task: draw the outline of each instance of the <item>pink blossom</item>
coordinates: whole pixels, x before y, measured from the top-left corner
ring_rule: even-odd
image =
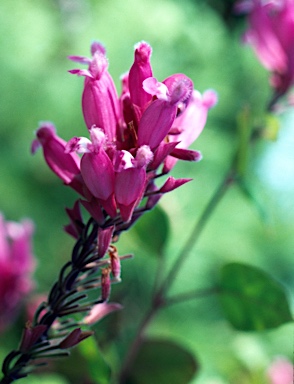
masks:
[[[120,281],[121,273],[121,266],[120,259],[118,255],[117,248],[114,246],[112,246],[109,252],[111,263],[111,271],[113,276],[116,281]]]
[[[208,90],[201,95],[198,91],[194,90],[191,96],[190,102],[185,111],[175,119],[172,129],[178,128],[179,134],[169,134],[169,142],[178,142],[176,147],[166,159],[164,163],[164,172],[166,173],[170,171],[177,161],[178,158],[193,161],[199,161],[202,157],[199,152],[192,153],[186,152],[187,158],[185,158],[185,151],[198,137],[201,133],[206,123],[208,111],[217,103],[217,94],[212,90]],[[179,148],[183,151],[178,151]]]
[[[86,124],[89,130],[93,125],[103,129],[109,140],[113,140],[114,139],[119,117],[119,106],[118,99],[114,83],[108,71],[108,62],[105,55],[105,51],[101,44],[94,42],[91,46],[92,59],[89,59],[84,57],[70,56],[70,60],[89,64],[88,70],[73,70],[69,71],[80,76],[85,76],[85,81],[82,99],[82,104],[84,117]]]
[[[270,384],[292,384],[293,382],[293,376],[294,368],[292,363],[288,360],[282,357],[277,357],[272,363],[268,369],[267,373],[270,381]]]
[[[85,339],[93,335],[93,332],[91,331],[82,331],[80,328],[76,328],[67,336],[60,342],[59,347],[61,349],[67,349],[72,347],[76,345]]]
[[[64,228],[66,232],[73,236],[74,238],[78,239],[82,232],[83,227],[82,226],[83,221],[80,209],[80,202],[76,201],[73,208],[72,209],[66,208],[66,212],[70,220],[70,224],[69,224]]]
[[[24,296],[28,294],[33,288],[33,283],[31,275],[35,267],[35,261],[31,247],[31,239],[33,231],[33,223],[29,220],[24,220],[19,223],[9,221],[5,222],[3,217],[0,213],[0,330],[3,330],[10,322],[18,311]]]
[[[202,158],[200,152],[187,148],[198,136],[205,125],[208,111],[216,102],[217,97],[214,91],[207,91],[202,95],[193,88],[193,81],[183,74],[171,75],[161,82],[154,78],[150,60],[152,48],[145,42],[140,42],[135,46],[134,61],[129,72],[122,76],[122,94],[118,97],[111,77],[108,71],[108,63],[104,48],[100,43],[94,42],[91,47],[92,57],[70,56],[71,60],[88,65],[88,69],[74,69],[69,72],[85,77],[82,105],[85,120],[90,137],[74,137],[66,143],[56,135],[54,128],[48,123],[42,125],[37,132],[37,140],[33,145],[33,150],[38,145],[42,145],[45,158],[50,168],[67,184],[73,188],[83,197],[81,203],[102,228],[112,226],[115,222],[114,235],[127,228],[139,217],[142,211],[142,200],[147,196],[146,210],[155,205],[162,195],[184,184],[184,182],[171,182],[171,178],[163,188],[153,188],[154,180],[160,174],[168,173],[178,159],[189,161],[198,161]],[[65,228],[76,237],[78,228],[71,217],[71,224]],[[81,160],[74,151],[81,155]]]
[[[274,88],[276,93],[276,97],[283,95],[293,84],[294,80],[294,0],[247,0],[245,1],[240,1],[237,6],[237,10],[249,12],[248,20],[249,22],[249,28],[245,35],[244,40],[248,43],[252,45],[260,61],[268,70],[272,72],[271,83]]]
[[[39,147],[42,145],[44,157],[48,165],[51,169],[65,184],[69,185],[79,193],[83,194],[82,187],[82,182],[79,177],[80,175],[80,158],[74,153],[65,153],[66,142],[57,136],[55,126],[49,122],[42,122],[36,132],[36,138],[32,144],[32,153],[34,154]]]
[[[128,80],[129,84],[129,89],[131,101],[133,104],[139,107],[144,110],[144,108],[151,99],[151,95],[144,90],[142,85],[144,80],[152,76],[152,70],[150,60],[152,50],[149,44],[145,42],[139,42],[135,47],[135,55],[134,62],[131,68],[130,68]]]
[[[110,276],[111,268],[103,268],[101,271],[101,298],[103,301],[107,301],[109,299],[111,288],[111,281]]]
[[[98,249],[98,256],[101,258],[105,255],[108,250],[109,247],[112,239],[114,228],[114,226],[112,226],[105,229],[98,228],[98,239],[97,243]]]
[[[115,311],[120,310],[123,308],[120,304],[116,303],[109,303],[103,302],[105,303],[100,303],[95,305],[91,310],[89,314],[84,318],[83,323],[90,325],[95,323],[99,321],[107,315]]]
[[[37,325],[33,327],[29,325],[27,325],[23,332],[19,350],[24,353],[28,352],[32,346],[33,346],[47,329],[47,325]]]

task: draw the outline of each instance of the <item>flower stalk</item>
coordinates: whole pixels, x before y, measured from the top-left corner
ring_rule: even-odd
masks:
[[[195,298],[200,298],[208,295],[217,293],[217,288],[211,288],[183,293],[184,294],[167,297],[167,293],[176,277],[181,267],[189,255],[192,249],[196,244],[206,225],[213,214],[216,208],[234,181],[235,177],[234,166],[231,166],[219,185],[200,216],[191,232],[189,237],[182,248],[171,269],[167,275],[154,291],[152,302],[148,310],[140,323],[136,336],[128,351],[127,355],[123,363],[119,376],[119,382],[122,384],[127,383],[127,377],[130,369],[144,339],[145,332],[159,310],[168,306],[174,304]],[[235,163],[235,157],[233,163]]]
[[[161,82],[154,78],[150,60],[152,50],[148,43],[140,42],[135,46],[134,61],[128,74],[122,77],[122,93],[118,95],[109,72],[105,49],[98,41],[91,44],[91,58],[79,56],[69,56],[72,61],[88,65],[88,69],[73,69],[68,72],[85,78],[82,99],[83,114],[89,137],[74,137],[67,142],[58,136],[54,125],[50,122],[42,122],[36,132],[36,138],[32,144],[32,154],[41,146],[47,166],[66,184],[80,194],[72,209],[66,209],[70,222],[65,228],[66,232],[76,239],[71,256],[71,260],[65,263],[45,302],[37,309],[32,324],[27,324],[19,348],[6,357],[2,370],[4,376],[0,383],[10,383],[25,376],[40,363],[38,359],[68,355],[70,349],[93,333],[82,330],[81,326],[92,324],[111,312],[122,308],[118,303],[108,303],[112,285],[121,281],[121,260],[132,255],[119,256],[113,243],[117,241],[121,233],[127,230],[146,212],[152,209],[164,194],[173,191],[192,179],[167,177],[162,185],[158,186],[158,177],[165,177],[179,160],[198,162],[202,158],[200,152],[187,148],[197,138],[205,126],[208,112],[217,102],[217,94],[210,89],[202,94],[194,88],[193,81],[183,74],[171,75]],[[82,222],[81,206],[91,216],[87,223]],[[162,304],[156,295],[153,307],[157,310]],[[155,313],[151,312],[145,321],[147,325]],[[94,299],[89,291],[96,293]]]

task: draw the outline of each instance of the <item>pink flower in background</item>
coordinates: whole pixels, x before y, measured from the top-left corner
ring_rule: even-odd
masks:
[[[134,61],[129,72],[122,77],[122,91],[119,98],[108,70],[108,63],[104,48],[100,43],[94,42],[91,47],[92,58],[71,55],[70,60],[88,65],[88,69],[73,69],[70,73],[85,77],[82,99],[83,114],[90,138],[82,137],[73,137],[67,144],[61,139],[57,137],[52,124],[43,122],[36,133],[37,138],[33,144],[33,149],[42,144],[45,159],[50,167],[65,183],[73,188],[83,196],[81,203],[101,226],[116,220],[116,231],[120,224],[130,223],[142,213],[141,201],[145,197],[149,197],[145,209],[151,209],[163,194],[183,185],[191,179],[182,179],[178,182],[173,180],[172,186],[161,188],[156,186],[154,181],[158,176],[158,169],[162,167],[159,173],[164,174],[169,172],[178,159],[189,161],[199,161],[202,155],[197,151],[186,148],[198,137],[205,125],[208,111],[218,101],[215,91],[207,91],[202,95],[194,89],[192,80],[183,74],[175,74],[160,82],[154,77],[150,61],[152,49],[145,41],[135,45]],[[76,237],[76,226],[70,216],[71,223],[66,229]],[[80,163],[75,152],[82,155]]]
[[[274,88],[276,93],[276,98],[282,95],[294,84],[294,0],[242,0],[237,5],[237,11],[244,11],[249,12],[248,20],[249,22],[249,28],[245,35],[245,41],[252,45],[258,57],[263,65],[272,72],[271,83]]]
[[[269,368],[267,372],[270,384],[292,384],[293,382],[294,368],[292,363],[288,360],[282,357],[277,357],[272,363]]]
[[[31,238],[33,231],[33,225],[31,221],[25,220],[19,223],[8,221],[6,223],[3,217],[0,213],[0,332],[13,320],[21,304],[25,297],[33,288],[33,283],[31,275],[35,267],[35,261],[31,247]]]
[[[86,324],[91,325],[99,321],[106,316],[111,313],[115,311],[121,310],[123,308],[121,304],[115,303],[111,303],[103,302],[105,303],[96,304],[91,310],[87,316],[83,319],[83,323]]]

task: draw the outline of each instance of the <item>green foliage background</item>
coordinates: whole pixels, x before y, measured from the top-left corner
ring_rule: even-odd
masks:
[[[132,65],[134,44],[143,39],[153,46],[152,62],[155,76],[160,80],[174,73],[183,72],[193,79],[195,87],[201,92],[210,87],[219,93],[219,103],[209,114],[207,126],[201,136],[193,146],[202,152],[204,159],[200,164],[178,163],[172,174],[176,177],[191,177],[195,180],[163,198],[161,204],[169,219],[170,235],[166,251],[167,265],[171,264],[187,238],[190,230],[228,168],[237,145],[236,117],[244,107],[248,107],[258,125],[270,95],[267,72],[261,67],[250,48],[241,45],[240,38],[245,26],[242,17],[227,16],[228,1],[220,2],[218,8],[210,1],[142,0],[26,0],[18,1],[2,0],[0,4],[0,39],[1,59],[0,136],[1,158],[0,209],[9,221],[31,216],[36,225],[34,248],[38,263],[35,275],[37,292],[46,292],[54,280],[59,267],[70,256],[73,240],[61,230],[67,220],[63,207],[72,205],[76,197],[72,191],[64,187],[45,165],[41,152],[32,157],[30,153],[30,145],[39,121],[50,120],[56,124],[60,136],[67,140],[74,136],[87,135],[80,104],[83,80],[68,74],[67,70],[77,66],[66,59],[68,55],[89,55],[90,42],[95,39],[104,43],[107,49],[110,65],[110,71],[119,89],[119,77]],[[280,117],[281,126],[277,141],[262,140],[250,150],[247,175],[254,198],[263,208],[265,215],[235,186],[231,188],[214,213],[208,225],[173,286],[173,292],[180,292],[190,288],[204,288],[212,286],[218,277],[220,267],[227,262],[245,262],[262,268],[286,286],[292,304],[291,292],[294,287],[294,266],[293,249],[294,209],[293,205],[294,179],[293,133],[294,113],[289,111]],[[164,310],[152,324],[149,331],[150,335],[169,338],[185,346],[197,356],[201,369],[193,383],[208,384],[216,377],[220,383],[253,383],[266,368],[274,356],[280,354],[291,357],[293,328],[290,323],[275,330],[259,333],[237,332],[225,321],[216,297],[209,298],[182,303]],[[123,282],[113,289],[113,298],[121,301],[125,308],[121,314],[105,319],[95,327],[98,342],[106,347],[111,337],[116,337],[116,347],[107,348],[108,359],[115,362],[122,356],[149,301],[156,268],[156,258],[151,256],[150,246],[145,247],[141,237],[145,225],[138,227],[123,235],[118,245],[120,253],[135,253],[135,259],[123,263]],[[23,322],[21,317],[8,333],[0,334],[0,357],[17,344]],[[48,383],[75,382],[66,373],[66,362],[58,368],[58,378],[47,376]],[[145,233],[144,241],[152,242],[152,233]],[[152,211],[141,220],[152,220]]]

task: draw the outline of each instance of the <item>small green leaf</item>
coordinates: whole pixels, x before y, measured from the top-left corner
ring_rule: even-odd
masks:
[[[95,340],[93,337],[87,339],[80,343],[78,347],[81,354],[85,359],[87,366],[87,370],[91,378],[96,382],[100,384],[109,384],[111,375],[111,370],[110,368],[104,359],[102,354],[99,349]]]
[[[140,240],[144,243],[144,247],[147,247],[152,254],[156,256],[161,256],[169,236],[169,223],[168,218],[164,211],[157,205],[149,214],[147,214],[140,218],[140,221],[135,225],[133,233],[135,232]]]
[[[64,378],[63,377],[56,374],[46,374],[41,375],[29,375],[28,377],[21,379],[21,382],[24,384],[41,384],[39,383],[46,384],[69,384],[69,382]]]
[[[257,331],[275,328],[285,323],[292,321],[292,317],[284,288],[283,286],[262,270],[251,266],[239,263],[231,263],[224,266],[221,271],[220,290],[220,301],[227,319],[236,329],[246,331]]]
[[[266,116],[266,120],[264,130],[263,128],[262,136],[266,139],[273,141],[276,141],[277,139],[280,128],[280,121],[276,115],[271,114],[267,114]]]
[[[149,340],[144,342],[135,360],[130,373],[125,382],[129,384],[148,384],[152,383],[169,384],[184,384],[189,383],[199,368],[197,363],[193,355],[183,347],[178,345],[173,342],[162,340]]]

